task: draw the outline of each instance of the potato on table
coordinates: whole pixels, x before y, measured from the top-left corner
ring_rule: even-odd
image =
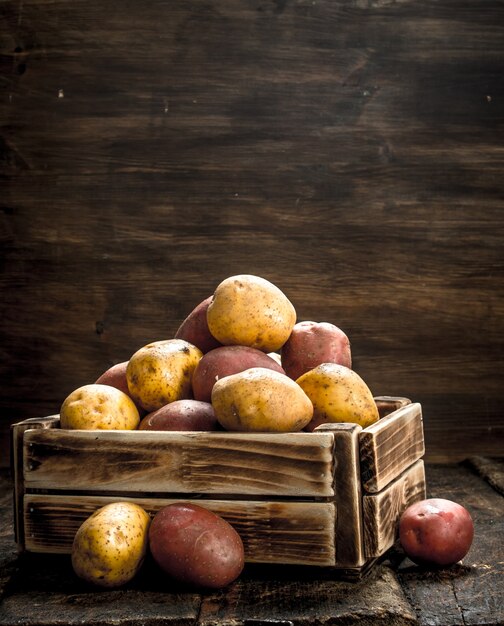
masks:
[[[244,547],[240,536],[228,522],[216,514],[196,504],[180,502],[168,505],[155,514],[149,532],[149,545],[152,556],[161,569],[172,578],[195,587],[220,588],[227,586],[239,576],[244,566]]]
[[[474,526],[471,516],[466,508],[456,502],[441,498],[430,498],[412,504],[405,510],[400,519],[399,528],[399,536],[402,547],[411,560],[420,565],[435,567],[448,567],[460,561],[468,552],[472,544],[474,533]]]
[[[71,557],[73,569],[78,576],[88,582],[103,587],[114,588],[124,585],[134,577],[142,566],[148,547],[148,531],[150,524],[150,516],[142,507],[130,502],[115,502],[104,506],[93,513],[79,528],[74,538]]]

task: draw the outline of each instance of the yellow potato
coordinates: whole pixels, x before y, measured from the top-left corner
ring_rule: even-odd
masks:
[[[236,275],[226,279],[218,285],[207,310],[207,321],[210,332],[223,345],[238,345],[249,346],[267,352],[273,352],[279,349],[287,340],[296,321],[296,312],[293,305],[282,291],[268,280],[252,275]]]
[[[133,430],[138,427],[140,420],[139,412],[133,401],[126,393],[112,386],[94,383],[82,386],[69,394],[62,404],[60,411],[60,426],[64,429],[76,429],[91,430],[95,429],[106,430]]]
[[[148,412],[152,412],[173,401],[190,398],[192,393],[191,387],[192,375],[196,366],[204,354],[197,347],[181,339],[172,339],[151,343],[141,348],[130,357],[126,372],[127,383],[132,398]]]
[[[78,529],[73,542],[71,559],[74,571],[80,578],[97,585],[111,588],[123,585],[132,579],[141,567],[147,551],[150,520],[148,513],[139,505],[129,502],[115,502],[104,506],[93,513]]]
[[[212,404],[218,421],[226,430],[248,432],[292,432],[299,431],[310,422],[313,414],[313,405],[299,385],[282,373],[266,368],[256,367],[219,379],[215,384],[212,391]]]
[[[334,363],[323,363],[299,377],[296,381],[313,403],[314,409],[313,420],[307,425],[307,430],[312,430],[320,424],[327,423],[349,422],[358,424],[365,428],[379,419],[378,410],[372,394],[369,388],[362,378],[353,370],[345,366]]]

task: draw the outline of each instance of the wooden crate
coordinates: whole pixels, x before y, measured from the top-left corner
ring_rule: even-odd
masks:
[[[425,497],[424,444],[421,406],[406,399],[384,396],[376,398],[382,419],[365,429],[353,424],[322,425],[314,433],[269,434],[265,433],[117,431],[73,431],[59,429],[59,416],[25,420],[11,427],[12,460],[15,483],[14,503],[16,540],[21,551],[69,554],[75,532],[84,519],[100,506],[117,500],[137,502],[152,514],[167,504],[177,501],[194,501],[224,517],[235,527],[243,539],[247,562],[328,566],[359,575],[390,548],[397,536],[398,519],[407,505]]]

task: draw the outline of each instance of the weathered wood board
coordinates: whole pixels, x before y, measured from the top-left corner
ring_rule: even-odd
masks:
[[[424,456],[425,450],[421,404],[417,403],[412,403],[398,409],[362,431],[360,435],[361,476],[364,489],[370,493],[375,493],[381,490],[398,475],[420,458]]]
[[[383,554],[387,549],[391,547],[397,538],[397,521],[404,510],[411,504],[418,500],[425,498],[426,488],[424,465],[423,460],[419,460],[399,476],[382,491],[376,494],[366,494],[363,498],[364,548],[365,556],[370,557]]]
[[[362,493],[359,464],[359,435],[362,430],[360,426],[353,424],[325,424],[317,428],[315,433],[324,432],[332,432],[334,436],[334,465],[335,493],[334,500],[337,510],[335,531],[336,555],[338,564],[342,566],[363,566],[365,559],[363,548],[362,504]]]
[[[90,491],[126,493],[140,492],[250,495],[271,496],[326,497],[334,494],[333,475],[333,454],[334,436],[318,432],[312,437],[307,433],[267,434],[207,432],[101,431],[65,431],[58,428],[51,430],[31,430],[24,434],[24,482],[27,489],[48,489],[75,492]]]

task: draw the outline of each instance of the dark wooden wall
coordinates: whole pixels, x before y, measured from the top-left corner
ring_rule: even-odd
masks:
[[[351,337],[355,367],[376,394],[406,395],[423,403],[428,459],[502,453],[504,429],[502,408],[504,176],[504,5],[498,0],[383,1],[379,0],[144,0],[3,0],[0,4],[0,121],[2,262],[0,312],[2,463],[7,463],[7,431],[12,421],[57,412],[64,397],[149,341],[171,337],[185,315],[227,275],[254,272],[278,284],[297,306],[298,318],[334,322]]]

